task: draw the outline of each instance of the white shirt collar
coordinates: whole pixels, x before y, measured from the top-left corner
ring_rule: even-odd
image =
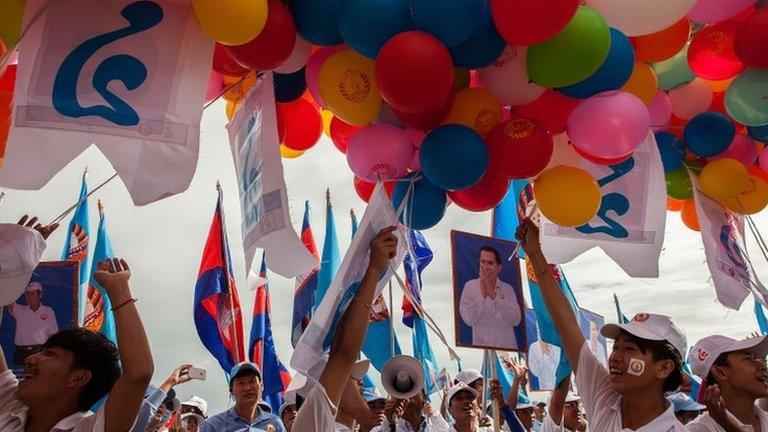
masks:
[[[664,432],[675,431],[675,428],[679,421],[675,415],[674,410],[674,406],[670,403],[668,403],[667,409],[660,415],[655,418],[649,423],[636,430],[638,432],[642,431],[655,432]],[[618,396],[610,409],[616,412],[619,419],[621,419],[621,404],[622,398]],[[623,429],[621,430],[627,430],[622,425]]]
[[[59,421],[51,430],[51,432],[62,431],[68,431],[73,429],[85,418],[93,414],[89,410],[84,412],[77,412]],[[22,425],[26,425],[29,417],[29,408],[25,407],[10,414],[11,417],[16,419]]]

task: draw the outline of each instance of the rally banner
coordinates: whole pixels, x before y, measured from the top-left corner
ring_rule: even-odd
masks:
[[[191,182],[198,159],[199,127],[212,56],[213,42],[201,33],[188,0],[145,1],[123,0],[74,0],[51,2],[47,0],[27,0],[23,27],[28,29],[18,48],[20,53],[13,102],[12,118],[3,168],[0,172],[0,184],[17,189],[39,189],[72,160],[92,144],[96,145],[111,163],[123,181],[136,205],[145,205],[186,190]],[[45,9],[37,20],[31,20],[44,6]]]
[[[280,156],[272,75],[267,73],[254,87],[227,128],[238,182],[242,216],[242,234],[246,268],[250,270],[257,247],[265,249],[268,267],[274,272],[288,278],[310,271],[316,264],[315,258],[307,249],[294,229],[290,218],[287,193],[284,179],[282,161]]]
[[[768,292],[751,270],[744,252],[744,222],[743,217],[732,212],[716,201],[701,193],[698,187],[698,181],[695,175],[689,173],[692,183],[697,214],[708,267],[711,273],[718,301],[725,306],[734,310],[738,310],[748,295],[753,292],[765,305],[765,299],[768,299]]]
[[[597,215],[585,225],[572,228],[558,226],[542,217],[542,248],[549,261],[558,264],[568,262],[593,247],[599,247],[628,274],[633,277],[659,277],[659,258],[663,242],[666,217],[666,186],[662,164],[653,133],[649,133],[641,147],[627,160],[616,165],[608,166],[594,164],[582,158],[581,167],[593,175],[601,187],[602,201]]]
[[[335,329],[351,302],[366,271],[370,257],[370,243],[380,230],[389,226],[398,225],[396,214],[382,184],[380,182],[375,189],[364,214],[358,231],[344,257],[342,263],[327,292],[294,350],[291,360],[291,367],[300,373],[317,379],[324,368],[326,356],[332,341]],[[390,268],[380,276],[374,298],[378,298],[386,284],[400,265],[407,250],[407,246],[403,227],[394,232],[398,239],[398,247],[396,256],[392,258]]]

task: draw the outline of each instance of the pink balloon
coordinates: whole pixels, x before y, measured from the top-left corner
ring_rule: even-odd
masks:
[[[700,78],[696,78],[695,80],[683,86],[671,90],[669,95],[672,105],[672,113],[678,117],[685,120],[689,119],[708,110],[712,103],[713,97],[713,92],[710,85],[704,80]]]
[[[348,143],[346,156],[348,163],[354,174],[365,181],[376,182],[379,178],[386,181],[396,179],[405,175],[413,160],[415,150],[412,139],[404,130],[387,124],[377,124],[362,128],[353,134]]]
[[[758,156],[757,150],[754,141],[747,136],[736,134],[736,135],[730,146],[723,152],[714,157],[708,159],[713,160],[723,158],[731,158],[739,161],[747,167],[753,166],[757,160]]]
[[[756,0],[698,0],[692,9],[688,12],[687,16],[693,21],[704,24],[711,23],[716,23],[733,17],[756,3]]]
[[[654,129],[662,128],[668,124],[671,118],[672,110],[672,105],[668,94],[662,90],[658,90],[648,109],[650,117],[651,125]]]
[[[620,91],[606,91],[590,97],[575,108],[568,118],[567,133],[574,147],[583,153],[601,160],[615,160],[625,158],[632,154],[641,144],[649,132],[650,124],[650,116],[647,108],[641,100],[632,94]]]
[[[321,96],[319,88],[319,76],[320,70],[325,61],[332,55],[346,48],[343,44],[327,47],[323,47],[312,53],[307,62],[305,72],[305,76],[307,87],[314,100],[321,107],[325,107],[325,104]]]
[[[525,105],[539,98],[543,93],[545,89],[531,82],[527,70],[526,62],[527,56],[527,47],[521,46],[507,46],[497,60],[489,66],[478,71],[479,80],[487,89],[491,91],[498,101],[505,105]]]
[[[224,76],[213,70],[211,70],[210,73],[205,96],[205,102],[207,103],[213,100],[220,95],[224,88]]]
[[[424,131],[413,128],[406,128],[405,131],[410,138],[412,142],[414,149],[414,155],[411,163],[408,169],[412,171],[421,171],[420,156],[419,158],[420,152],[419,151],[422,142],[426,134]]]
[[[296,72],[306,65],[311,53],[311,44],[301,37],[302,36],[297,35],[295,44],[291,53],[288,58],[279,66],[273,71],[282,74],[288,74]]]
[[[768,173],[768,147],[765,147],[760,154],[759,159],[759,163],[760,167],[764,172]]]

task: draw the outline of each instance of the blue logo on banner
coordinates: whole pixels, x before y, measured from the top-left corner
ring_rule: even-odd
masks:
[[[129,23],[127,27],[91,38],[77,46],[63,61],[57,72],[53,88],[52,99],[54,108],[61,114],[68,117],[77,118],[87,116],[98,116],[119,126],[134,126],[139,124],[139,114],[127,103],[108,90],[108,84],[114,80],[121,81],[128,90],[136,90],[146,79],[148,74],[146,66],[138,59],[130,55],[122,54],[109,57],[97,66],[92,81],[93,87],[110,106],[100,105],[85,107],[79,105],[77,87],[78,79],[87,61],[101,48],[116,41],[152,28],[163,20],[163,9],[154,1],[138,1],[127,5],[120,13]]]
[[[613,211],[618,216],[623,216],[630,210],[630,202],[622,193],[612,192],[603,196],[597,215],[605,224],[601,226],[594,226],[587,224],[577,227],[578,231],[586,234],[601,233],[608,235],[615,238],[626,238],[629,234],[626,228],[616,220],[607,215],[609,211]],[[634,157],[631,157],[624,162],[609,167],[612,171],[612,173],[598,180],[599,187],[603,187],[631,172],[635,165]]]

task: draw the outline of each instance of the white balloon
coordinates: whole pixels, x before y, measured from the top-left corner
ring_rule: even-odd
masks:
[[[296,72],[306,65],[311,53],[311,44],[301,37],[298,34],[293,49],[289,57],[279,66],[273,71],[282,74],[288,74]]]
[[[670,90],[669,95],[672,106],[672,113],[676,116],[682,119],[689,119],[700,113],[707,111],[711,105],[713,98],[713,91],[707,82],[700,78],[698,78],[693,81],[683,86]]]
[[[694,6],[697,0],[585,0],[586,5],[591,6],[602,14],[611,27],[618,29],[628,36],[639,36],[657,32],[667,28],[685,16]]]
[[[490,66],[479,70],[479,80],[503,105],[524,105],[534,101],[541,96],[545,89],[531,82],[528,75],[526,66],[527,48],[522,46],[507,46],[498,59]]]

